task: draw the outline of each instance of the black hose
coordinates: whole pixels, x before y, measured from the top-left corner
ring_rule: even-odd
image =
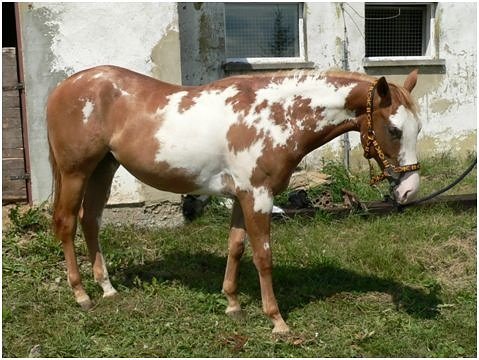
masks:
[[[434,192],[431,194],[424,197],[408,203],[403,205],[398,205],[398,209],[401,210],[404,208],[418,204],[429,200],[447,191],[456,185],[466,177],[472,170],[476,165],[477,163],[477,156],[472,163],[469,166],[455,181],[443,188],[439,190]]]

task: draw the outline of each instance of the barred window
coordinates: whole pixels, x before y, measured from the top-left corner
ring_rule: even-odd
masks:
[[[302,5],[297,3],[225,3],[226,58],[299,58],[302,54]]]
[[[428,20],[428,9],[427,5],[388,5],[366,4],[365,9],[365,27],[366,57],[420,56],[425,55],[429,39]]]

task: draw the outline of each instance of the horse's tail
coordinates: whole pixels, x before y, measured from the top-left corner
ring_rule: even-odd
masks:
[[[50,137],[48,136],[49,154],[49,159],[51,167],[52,174],[52,178],[53,206],[53,215],[55,215],[60,195],[62,182],[61,179],[61,174],[58,168],[58,166],[52,146],[50,141]]]

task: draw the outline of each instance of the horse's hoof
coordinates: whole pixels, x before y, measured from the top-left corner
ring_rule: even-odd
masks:
[[[81,299],[77,300],[78,305],[79,304],[83,311],[87,311],[91,309],[93,307],[93,303],[87,295],[86,297],[85,297]]]
[[[272,331],[273,334],[278,335],[284,335],[289,333],[290,331],[289,327],[284,322],[276,325],[275,325]]]
[[[246,316],[246,313],[241,309],[230,309],[232,310],[227,309],[225,312],[229,317],[236,321],[241,321],[245,320]]]
[[[104,292],[103,297],[104,298],[110,298],[115,297],[119,294],[118,293],[117,291],[113,289],[113,290],[106,292]]]

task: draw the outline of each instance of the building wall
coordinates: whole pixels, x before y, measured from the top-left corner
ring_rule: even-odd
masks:
[[[77,3],[20,3],[31,155],[33,195],[35,202],[45,200],[51,194],[51,180],[48,159],[44,113],[47,96],[58,82],[77,71],[99,64],[116,64],[167,81],[189,85],[204,84],[226,76],[222,66],[225,60],[224,3],[218,3]],[[346,66],[352,71],[366,72],[373,75],[385,75],[389,80],[401,84],[412,69],[418,67],[420,73],[417,86],[413,93],[421,108],[420,116],[423,124],[419,142],[420,157],[435,152],[458,151],[462,154],[476,150],[477,114],[476,102],[477,24],[475,3],[437,3],[432,42],[436,48],[435,55],[444,62],[402,64],[382,62],[371,65],[364,62],[364,3],[312,3],[305,3],[305,37],[307,59],[317,70],[340,69]],[[121,169],[114,180],[112,202],[124,203],[155,199],[165,195],[141,184]],[[337,139],[308,156],[304,163],[311,166],[319,166],[323,157],[341,158],[342,140]],[[352,166],[365,166],[357,132],[348,135],[352,146]],[[347,63],[343,44],[347,43]]]
[[[346,20],[349,66],[351,71],[365,72],[375,76],[385,76],[390,81],[402,84],[409,72],[415,68],[419,68],[419,78],[413,93],[420,107],[420,117],[423,126],[419,138],[418,147],[419,157],[448,151],[465,155],[476,150],[477,122],[477,72],[477,12],[475,3],[447,3],[439,2],[435,11],[435,23],[431,40],[436,48],[435,57],[444,61],[444,65],[440,66],[434,61],[428,62],[418,61],[407,66],[384,62],[371,66],[365,66],[363,61],[365,52],[364,37],[364,3],[349,3],[344,6],[344,17],[339,3],[307,3],[306,12],[307,20],[308,60],[313,61],[317,69],[342,68],[344,32],[344,19]],[[341,139],[336,139],[324,147],[315,151],[307,157],[305,163],[311,166],[318,166],[323,157],[340,157],[342,145]],[[352,148],[351,159],[352,166],[363,167],[368,166],[362,156],[363,151],[360,144],[359,134],[350,132],[349,136]]]
[[[178,10],[180,34],[181,50],[182,82],[185,85],[198,85],[208,83],[218,79],[223,78],[225,74],[221,66],[224,61],[225,57],[224,7],[224,3],[193,3],[179,3]]]
[[[60,81],[78,71],[98,65],[107,64],[117,65],[173,83],[181,83],[180,51],[178,25],[177,3],[20,3],[20,20],[23,44],[25,79],[29,132],[32,179],[32,190],[34,203],[44,201],[50,196],[52,191],[45,121],[45,106],[48,95]],[[177,202],[180,197],[167,195],[151,189],[137,181],[121,167],[114,178],[110,203],[134,203],[147,199],[166,198]]]

